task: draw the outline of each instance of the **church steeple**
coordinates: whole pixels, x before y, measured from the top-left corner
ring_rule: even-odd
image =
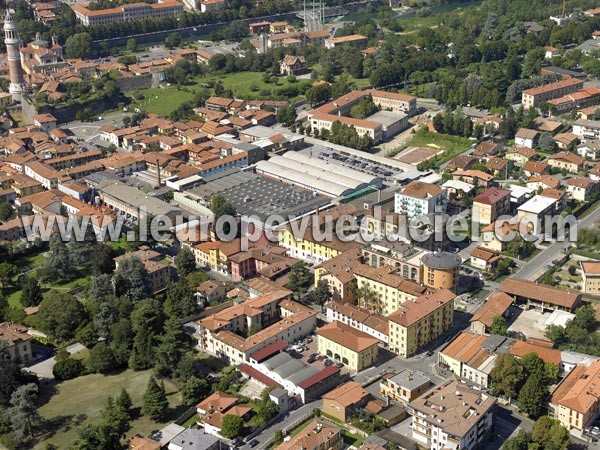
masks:
[[[9,91],[12,95],[14,101],[20,101],[24,90],[24,83],[23,70],[21,64],[20,45],[20,41],[17,33],[16,24],[8,11],[7,12],[4,19],[5,44],[7,51],[10,79]]]

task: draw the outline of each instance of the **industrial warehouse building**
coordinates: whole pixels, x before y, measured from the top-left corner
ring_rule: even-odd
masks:
[[[328,197],[334,197],[349,196],[370,186],[377,188],[382,188],[382,180],[375,176],[370,175],[345,167],[295,152],[288,152],[281,156],[275,156],[269,160],[259,162],[256,166],[256,172],[261,175],[297,186]]]

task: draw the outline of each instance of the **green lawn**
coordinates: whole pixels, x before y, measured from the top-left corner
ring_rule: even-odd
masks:
[[[142,398],[152,371],[135,372],[128,370],[116,375],[106,376],[97,374],[89,375],[60,383],[56,387],[56,392],[52,392],[51,388],[42,385],[41,392],[42,406],[38,409],[43,418],[49,421],[52,431],[40,436],[38,441],[34,448],[43,449],[49,442],[61,449],[67,448],[68,444],[77,438],[77,428],[86,423],[98,424],[101,419],[101,412],[105,399],[109,396],[117,396],[122,388],[126,388],[132,399],[134,408],[138,414],[142,403]],[[180,406],[181,399],[179,394],[172,385],[165,383],[169,398],[171,409],[169,416],[164,423],[158,423],[144,417],[140,417],[133,421],[127,435],[138,433],[142,435],[146,435],[161,428],[176,418],[186,408]]]
[[[294,83],[289,83],[285,77],[277,77],[277,82],[265,83],[262,72],[240,72],[227,74],[196,77],[191,84],[180,90],[174,85],[170,86],[162,85],[162,87],[141,90],[135,92],[141,92],[144,96],[144,100],[136,100],[132,94],[132,103],[129,109],[138,108],[148,112],[164,115],[168,115],[186,101],[190,101],[196,92],[202,89],[202,85],[214,85],[216,81],[221,81],[225,89],[230,89],[236,97],[247,99],[260,99],[266,97],[260,92],[266,90],[274,93],[278,89],[292,85],[299,85],[301,79]],[[299,100],[299,96],[287,99],[292,102]]]

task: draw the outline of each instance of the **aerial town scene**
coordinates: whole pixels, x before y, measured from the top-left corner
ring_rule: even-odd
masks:
[[[600,0],[2,0],[0,6],[3,39],[0,48],[0,450],[600,450]]]

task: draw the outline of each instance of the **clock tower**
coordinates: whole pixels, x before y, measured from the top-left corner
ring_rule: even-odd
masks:
[[[14,101],[20,101],[25,87],[24,83],[23,70],[21,64],[20,45],[20,41],[17,34],[16,24],[8,11],[7,12],[4,19],[5,44],[7,51],[7,56],[10,75],[10,80],[9,91],[12,95]]]

